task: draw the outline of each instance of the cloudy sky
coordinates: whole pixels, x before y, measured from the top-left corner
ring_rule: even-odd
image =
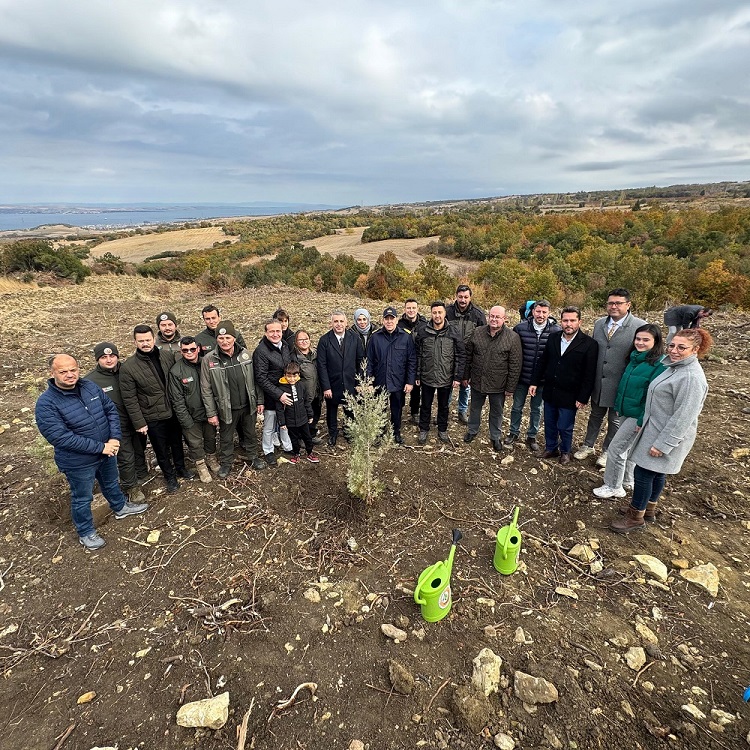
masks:
[[[566,2],[559,0],[332,0],[316,3],[297,0],[0,0],[0,202],[303,202],[347,205],[713,181],[750,179],[750,3],[727,0],[650,0]]]

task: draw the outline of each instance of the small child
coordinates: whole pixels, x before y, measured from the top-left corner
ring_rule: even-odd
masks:
[[[281,430],[287,430],[292,444],[292,455],[289,462],[297,464],[299,460],[300,443],[304,441],[308,461],[315,464],[319,463],[320,459],[313,451],[313,441],[309,425],[313,422],[313,412],[311,404],[306,395],[304,383],[300,382],[300,368],[298,362],[290,362],[285,366],[284,375],[279,381],[282,390],[291,397],[293,403],[289,406],[284,406],[280,401],[276,403],[276,413],[279,424]]]

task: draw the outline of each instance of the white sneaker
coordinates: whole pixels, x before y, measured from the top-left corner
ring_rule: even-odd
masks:
[[[622,488],[614,488],[605,484],[599,487],[593,489],[593,494],[600,498],[609,498],[613,497],[618,498],[622,498],[626,496],[626,491]]]
[[[598,457],[596,461],[596,465],[599,467],[604,468],[606,467],[607,459],[607,452],[602,452],[600,456]]]
[[[584,444],[574,454],[574,458],[578,460],[582,460],[594,453],[594,448],[588,446]]]

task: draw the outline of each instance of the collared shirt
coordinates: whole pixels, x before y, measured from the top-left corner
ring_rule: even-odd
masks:
[[[568,341],[563,334],[561,337],[561,356],[565,354],[566,350],[576,337],[578,332]]]

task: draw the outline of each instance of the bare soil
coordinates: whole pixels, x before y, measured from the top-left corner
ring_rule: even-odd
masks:
[[[463,427],[453,419],[448,430],[454,444],[417,446],[415,428],[406,429],[406,445],[393,448],[379,470],[386,491],[370,509],[353,502],[345,489],[346,445],[322,450],[320,465],[282,463],[277,469],[255,474],[238,455],[233,474],[225,483],[183,482],[180,493],[167,497],[158,473],[147,481],[148,514],[117,521],[98,509],[99,528],[108,545],[95,555],[82,551],[70,522],[67,490],[33,424],[33,403],[45,384],[45,354],[63,349],[80,356],[84,372],[92,365],[91,346],[111,338],[129,355],[131,327],[166,308],[177,312],[183,334],[198,330],[203,299],[189,286],[132,278],[96,278],[79,286],[0,295],[0,347],[4,376],[0,384],[0,670],[0,749],[238,748],[236,731],[249,708],[246,748],[347,749],[354,738],[371,748],[490,748],[498,731],[514,737],[518,748],[737,748],[745,746],[750,714],[741,692],[750,682],[750,508],[748,482],[750,435],[747,315],[716,314],[711,321],[718,357],[704,363],[710,389],[695,447],[681,474],[669,480],[658,524],[624,538],[606,530],[616,504],[591,495],[601,478],[592,459],[565,467],[538,459],[522,445],[498,455],[491,450],[484,427],[472,445],[462,443]],[[260,338],[260,321],[280,303],[318,339],[331,308],[361,306],[362,299],[269,287],[213,299],[252,342]],[[503,658],[501,691],[490,696],[481,734],[469,732],[453,699],[458,687],[471,678],[472,660],[487,646]],[[410,592],[423,568],[446,557],[455,526],[463,532],[453,571],[454,604],[447,619],[425,624]],[[229,690],[231,717],[220,730],[181,728],[174,721],[179,705]],[[523,540],[520,570],[505,578],[492,567],[495,533],[507,520],[520,503]],[[560,697],[552,704],[525,707],[512,690],[517,670],[555,683]],[[716,597],[680,577],[675,560],[716,565],[722,583]],[[647,645],[634,626],[640,620],[658,637],[658,646],[637,673],[623,659],[628,648]],[[637,552],[655,555],[671,569],[668,581],[659,586],[631,560]],[[395,693],[389,678],[389,661],[396,659],[415,679],[411,695]],[[314,700],[306,689],[292,706],[274,714],[274,706],[306,681],[317,684]],[[599,572],[568,554],[576,542],[595,548]],[[409,633],[405,643],[395,643],[381,634],[383,623],[394,623]],[[690,717],[681,706],[693,703],[707,718]],[[712,708],[736,716],[722,728]]]

